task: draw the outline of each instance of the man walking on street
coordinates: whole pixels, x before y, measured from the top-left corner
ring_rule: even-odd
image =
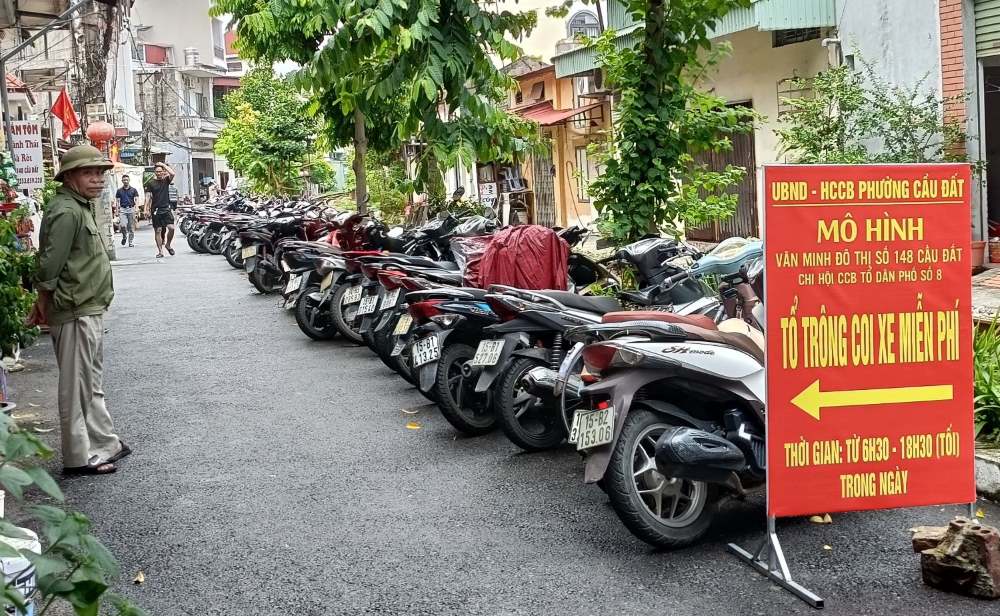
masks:
[[[94,199],[103,193],[106,171],[114,166],[93,146],[75,146],[63,155],[60,171],[54,179],[62,182],[42,219],[40,235],[38,271],[36,275],[38,298],[29,318],[31,324],[49,324],[59,370],[58,402],[60,418],[64,472],[68,474],[107,474],[117,471],[115,462],[130,454],[132,450],[115,434],[113,423],[106,407],[102,383],[103,363],[103,316],[114,295],[110,260],[96,221]]]
[[[157,258],[162,258],[164,246],[170,255],[176,254],[171,245],[175,230],[173,214],[170,201],[170,188],[176,173],[164,163],[157,163],[154,169],[154,178],[145,184],[146,198],[146,208],[151,214],[155,240],[158,251]]]
[[[135,217],[134,210],[136,202],[138,198],[138,190],[130,185],[130,179],[128,175],[122,175],[122,187],[117,190],[116,195],[116,208],[123,237],[121,242],[122,246],[126,246],[126,237],[130,248],[134,245],[134,235]]]

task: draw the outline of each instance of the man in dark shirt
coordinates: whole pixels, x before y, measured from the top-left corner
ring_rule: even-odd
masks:
[[[128,175],[122,175],[122,187],[118,189],[116,193],[115,210],[115,215],[119,217],[119,221],[123,237],[121,243],[124,247],[127,239],[130,247],[134,245],[134,237],[135,215],[134,210],[138,196],[138,190],[130,185],[130,179]]]
[[[145,185],[147,209],[151,214],[155,240],[158,251],[157,258],[162,258],[164,246],[170,255],[176,254],[171,245],[175,233],[174,218],[171,208],[169,189],[176,174],[166,163],[156,163],[154,170],[155,178],[151,180]]]

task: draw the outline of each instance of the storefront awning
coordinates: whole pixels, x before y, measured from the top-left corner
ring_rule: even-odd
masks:
[[[575,108],[558,110],[554,109],[552,101],[545,101],[524,107],[512,109],[513,112],[525,119],[533,121],[542,126],[551,126],[561,124],[569,119],[587,112],[594,109],[601,107],[604,103],[594,103]]]
[[[213,85],[221,87],[230,87],[234,88],[240,86],[240,77],[215,77],[213,80]]]

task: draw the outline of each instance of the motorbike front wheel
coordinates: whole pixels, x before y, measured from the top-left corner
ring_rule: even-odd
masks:
[[[716,490],[707,483],[664,476],[657,471],[654,454],[657,440],[670,426],[661,416],[644,409],[634,409],[629,412],[611,456],[604,478],[605,488],[613,508],[626,527],[637,537],[654,546],[665,549],[676,549],[693,544],[707,532],[718,506]]]
[[[200,238],[194,234],[186,234],[186,240],[189,246],[194,252],[199,253],[205,252],[200,243]]]
[[[475,356],[476,349],[466,344],[457,343],[445,346],[438,361],[436,378],[434,386],[438,405],[445,419],[459,431],[473,436],[486,434],[495,428],[496,416],[491,407],[490,392],[478,394],[474,391],[477,378],[466,378],[463,374],[463,365]]]
[[[193,224],[193,220],[188,217],[183,217],[180,222],[178,226],[181,233],[186,236],[189,232]]]
[[[558,412],[556,399],[544,399],[532,394],[525,389],[523,379],[532,368],[546,365],[540,361],[528,358],[519,358],[509,366],[500,381],[494,385],[493,397],[498,421],[504,433],[516,445],[526,451],[541,451],[551,449],[559,445],[566,438],[566,432]]]
[[[333,339],[337,334],[337,330],[332,321],[328,312],[319,311],[318,302],[308,296],[319,292],[319,285],[308,287],[300,293],[295,309],[296,322],[302,332],[308,337],[314,340],[321,341]]]

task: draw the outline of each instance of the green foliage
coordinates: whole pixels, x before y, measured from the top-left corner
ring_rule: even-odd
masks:
[[[35,612],[41,616],[58,603],[69,604],[77,615],[97,615],[102,604],[110,603],[120,616],[143,616],[144,612],[122,598],[107,592],[111,582],[119,573],[117,562],[107,549],[90,532],[90,522],[84,515],[48,505],[28,506],[29,515],[38,525],[42,550],[40,554],[18,550],[5,543],[0,543],[0,557],[25,557],[36,569],[37,589],[26,598],[11,584],[5,584],[0,606],[12,606],[23,610],[26,600],[35,601],[40,608]],[[8,416],[0,414],[0,484],[15,500],[24,501],[24,491],[34,487],[53,500],[61,502],[65,499],[54,480],[37,463],[52,458],[53,451],[31,433],[21,430]],[[0,520],[0,535],[13,539],[26,538],[25,534],[10,522]]]
[[[243,56],[262,62],[292,60],[303,66],[296,76],[297,84],[312,95],[311,111],[324,118],[332,145],[345,145],[353,140],[355,109],[363,113],[368,141],[374,150],[390,151],[413,139],[426,144],[418,161],[418,184],[423,185],[432,166],[449,167],[459,160],[508,160],[538,141],[535,125],[508,114],[503,107],[513,81],[498,70],[494,60],[514,61],[521,51],[510,41],[530,32],[537,20],[534,12],[510,12],[492,3],[461,0],[215,0],[214,14],[230,14],[237,20],[238,46]]]
[[[22,282],[31,276],[36,264],[34,255],[20,250],[17,245],[16,224],[27,216],[27,209],[19,208],[5,216],[0,216],[0,306],[4,307],[0,311],[0,351],[29,343],[37,332],[36,328],[26,328],[25,321],[35,298],[34,294],[24,289]]]
[[[634,18],[644,22],[641,45],[631,49],[617,50],[614,31],[605,32],[596,42],[598,57],[606,71],[607,82],[620,92],[613,135],[598,156],[606,171],[592,182],[589,190],[602,217],[601,229],[617,242],[624,243],[680,222],[696,225],[732,214],[738,197],[729,190],[746,174],[744,169],[731,166],[721,171],[711,171],[697,159],[701,154],[731,150],[730,135],[751,131],[755,114],[745,107],[727,107],[723,99],[698,89],[696,83],[717,63],[724,48],[713,49],[708,36],[709,29],[732,8],[749,5],[749,0],[629,0],[627,5]]]
[[[995,317],[990,326],[984,329],[976,328],[974,335],[974,384],[976,432],[979,439],[1000,446],[1000,317]]]
[[[892,84],[876,73],[870,64],[865,63],[863,71],[855,71],[846,66],[831,68],[810,79],[796,79],[795,87],[812,91],[812,96],[783,100],[791,110],[781,118],[781,126],[776,130],[784,151],[794,162],[846,164],[873,163],[919,163],[967,160],[964,144],[969,137],[958,123],[944,121],[943,110],[946,103],[968,99],[964,96],[942,99],[928,90],[923,80],[909,87]]]
[[[406,176],[406,171],[398,152],[380,152],[369,148],[365,158],[365,170],[370,200],[369,206],[377,211],[377,217],[389,224],[398,224],[403,221],[410,191],[411,185]],[[348,155],[349,170],[347,174],[348,190],[354,190],[355,177],[353,171],[353,163],[355,154],[352,149]],[[353,201],[350,208],[353,209]]]
[[[315,158],[316,154],[310,142],[314,140],[319,128],[318,122],[307,114],[305,106],[292,85],[284,80],[276,79],[271,68],[255,68],[242,79],[241,88],[226,96],[225,101],[229,116],[216,144],[216,151],[227,158],[230,167],[247,178],[252,191],[264,194],[289,195],[301,192],[303,188],[301,173],[304,167]]]

